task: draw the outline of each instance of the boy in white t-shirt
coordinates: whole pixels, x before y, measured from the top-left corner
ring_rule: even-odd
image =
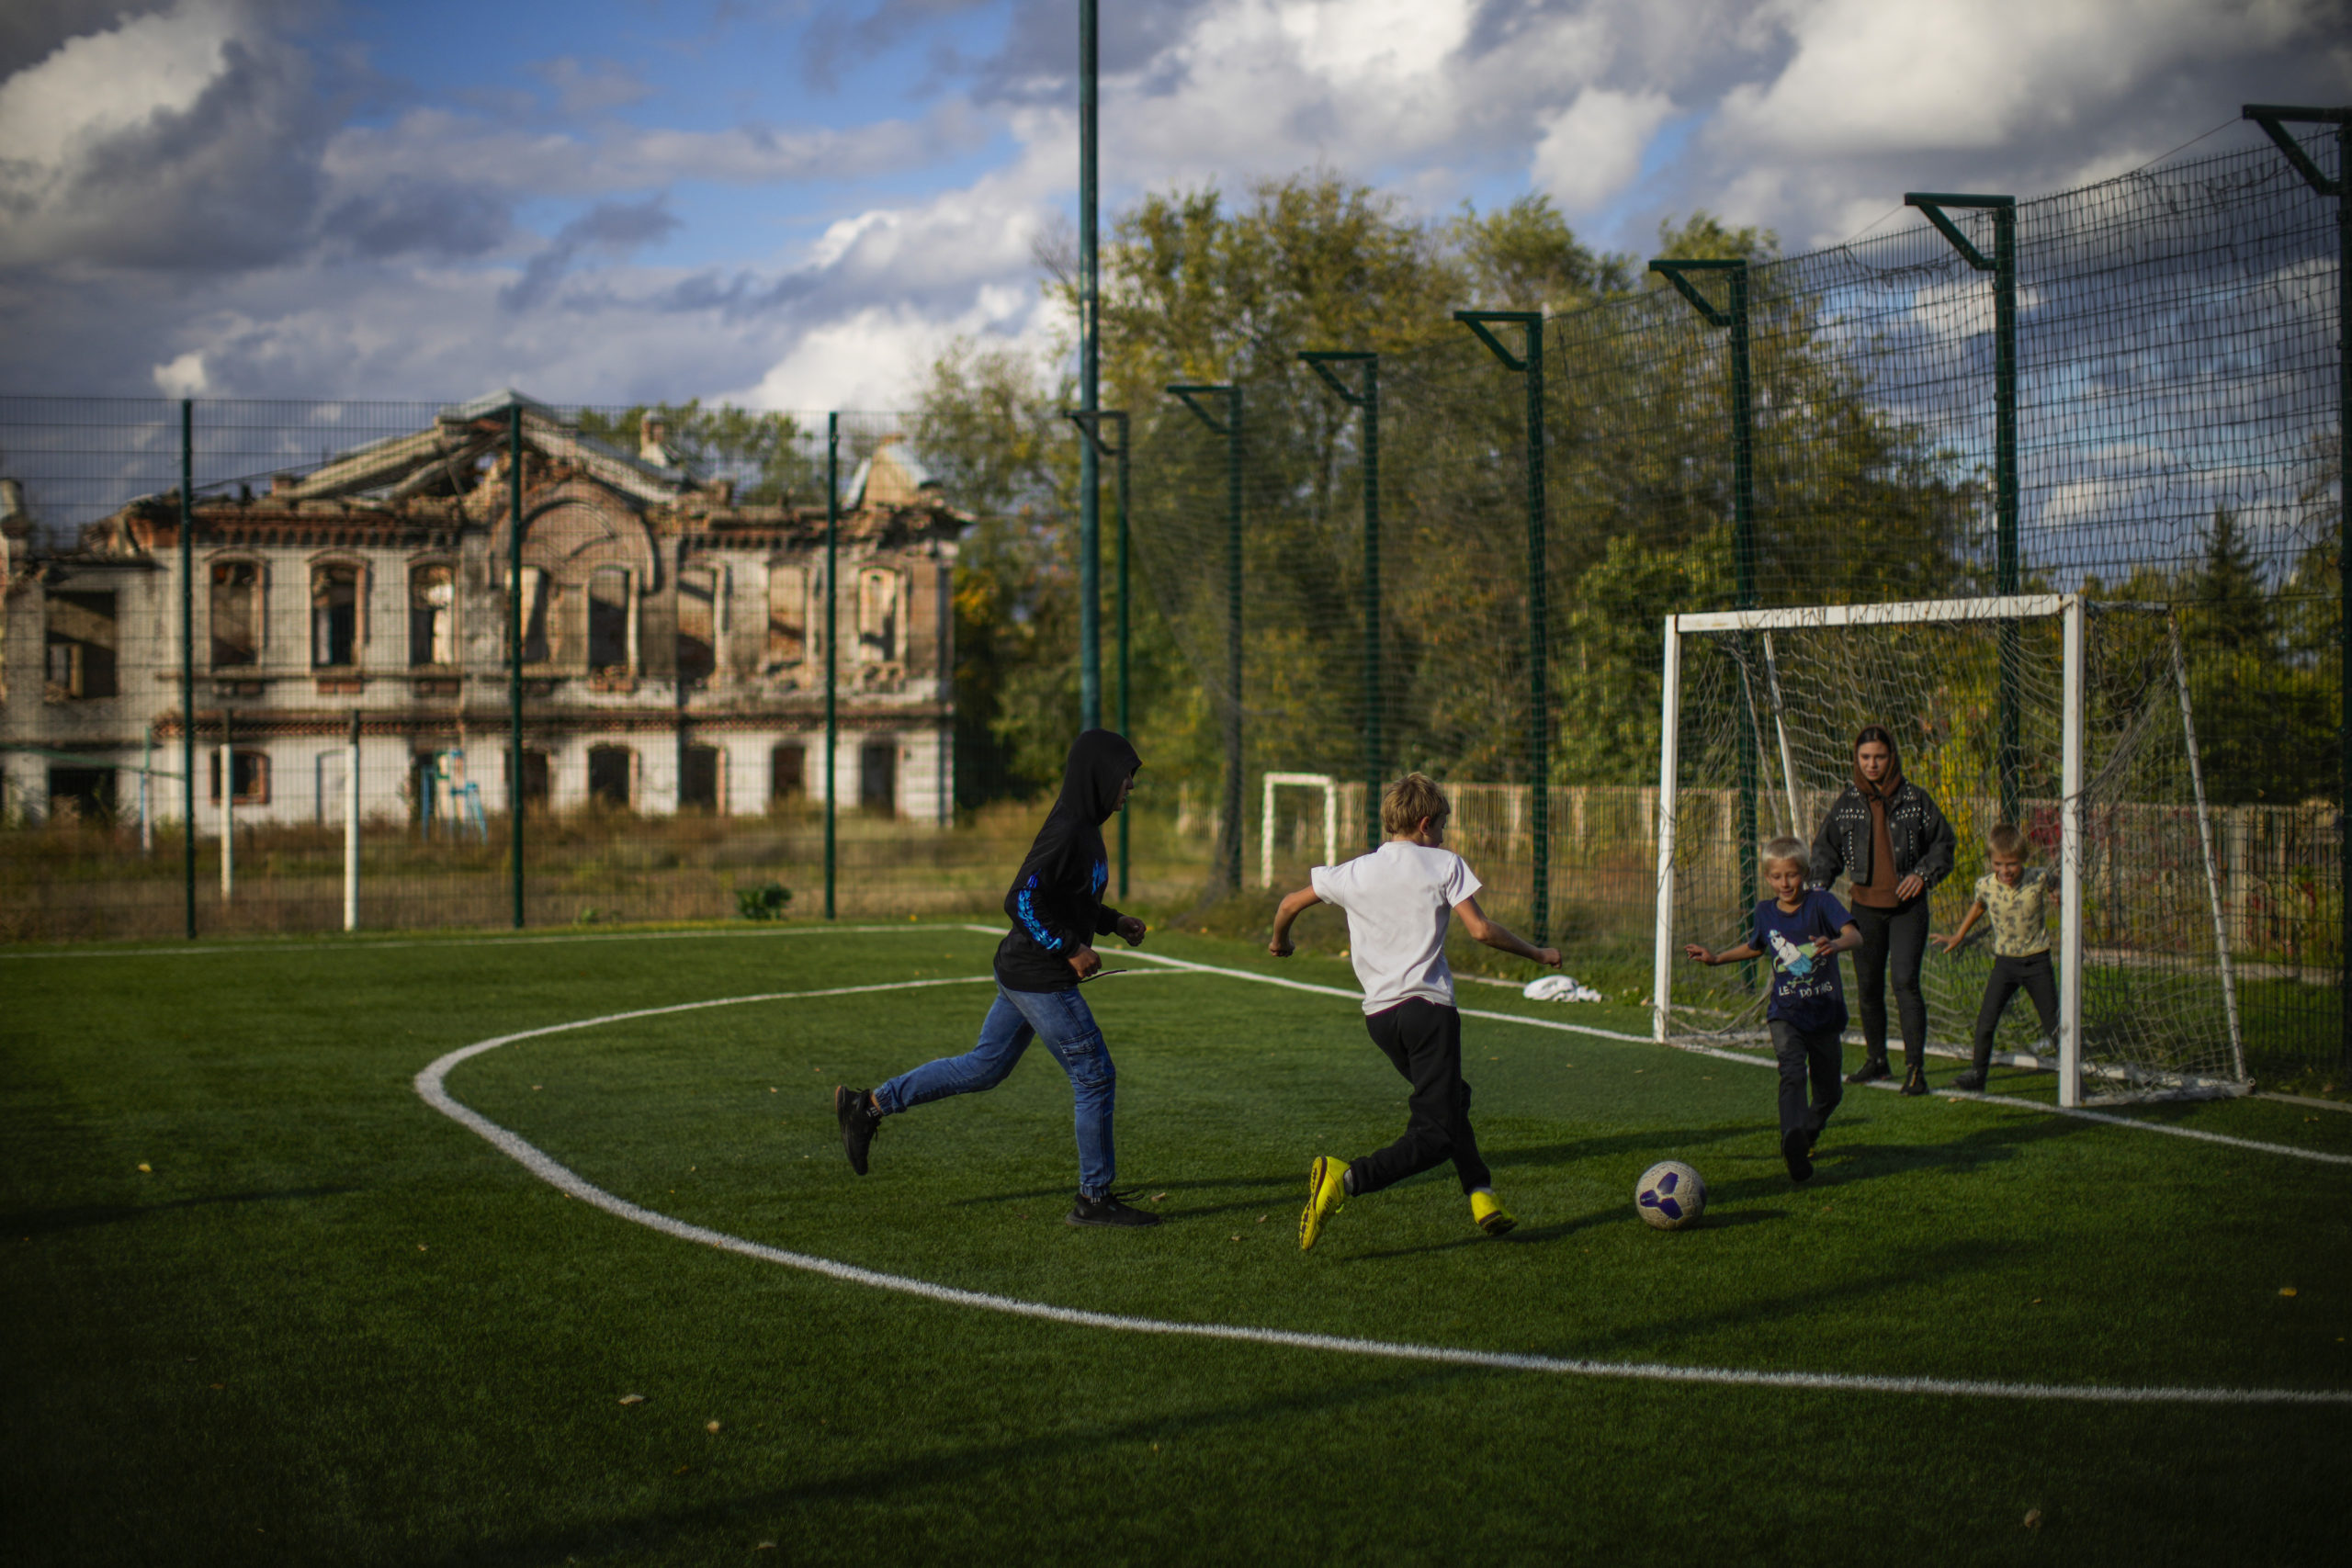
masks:
[[[1313,868],[1310,886],[1289,894],[1278,909],[1269,947],[1276,958],[1291,955],[1290,928],[1300,913],[1317,903],[1331,903],[1348,915],[1351,962],[1364,991],[1363,1007],[1371,1037],[1411,1087],[1408,1127],[1396,1144],[1351,1162],[1318,1156],[1310,1167],[1309,1197],[1299,1224],[1302,1249],[1313,1247],[1327,1218],[1345,1202],[1452,1159],[1478,1227],[1498,1236],[1516,1224],[1496,1198],[1468,1119],[1471,1091],[1461,1072],[1460,1021],[1444,950],[1449,914],[1458,915],[1474,940],[1556,969],[1562,959],[1555,948],[1532,946],[1487,918],[1474,898],[1482,885],[1460,856],[1442,847],[1450,805],[1435,783],[1415,772],[1387,787],[1382,804],[1382,825],[1389,839],[1379,850],[1338,866]]]

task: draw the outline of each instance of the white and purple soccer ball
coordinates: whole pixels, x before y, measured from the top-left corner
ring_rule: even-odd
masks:
[[[1703,1179],[1692,1167],[1677,1160],[1665,1160],[1652,1166],[1640,1179],[1636,1188],[1636,1208],[1642,1219],[1651,1226],[1668,1230],[1683,1228],[1694,1224],[1705,1210],[1706,1190]]]

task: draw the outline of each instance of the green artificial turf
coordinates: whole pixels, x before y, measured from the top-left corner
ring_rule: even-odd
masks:
[[[0,960],[0,1211],[5,1557],[25,1562],[2314,1562],[2335,1551],[2352,1408],[2075,1403],[1672,1384],[1471,1368],[1057,1325],[910,1298],[682,1242],[568,1198],[416,1098],[413,1074],[446,1051],[501,1033],[684,1001],[986,973],[992,939],[955,926],[834,933],[797,926],[776,935],[257,945],[226,953]],[[1350,1203],[1303,1257],[1295,1226],[1310,1156],[1364,1153],[1401,1129],[1404,1090],[1345,1000],[1119,958],[1135,972],[1088,987],[1118,1063],[1120,1173],[1169,1223],[1140,1234],[1063,1226],[1074,1177],[1067,1082],[1041,1051],[992,1094],[930,1105],[885,1124],[863,1181],[841,1159],[829,1094],[967,1046],[989,996],[984,984],[750,1003],[562,1032],[492,1050],[450,1073],[453,1095],[616,1196],[718,1232],[909,1278],[1105,1313],[1606,1361],[2066,1384],[2352,1389],[2352,1168],[2060,1117],[2030,1107],[1851,1090],[1801,1190],[1776,1156],[1771,1072],[1746,1064],[1472,1017],[1464,1036],[1480,1137],[1520,1230],[1482,1238],[1446,1170]],[[2261,1141],[2352,1154],[2352,1116],[2244,1100],[2143,1107],[2124,1115]],[[1707,1221],[1669,1235],[1634,1218],[1634,1177],[1672,1156],[1708,1177]],[[1154,952],[1345,987],[1343,962],[1177,935]],[[1503,988],[1464,986],[1464,1006],[1639,1033],[1633,1009],[1530,1004]],[[1995,1089],[2048,1101],[2048,1077],[2011,1073]]]

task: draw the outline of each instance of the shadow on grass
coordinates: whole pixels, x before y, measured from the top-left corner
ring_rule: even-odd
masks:
[[[85,1204],[43,1210],[19,1211],[0,1216],[0,1233],[31,1234],[68,1231],[150,1217],[178,1210],[231,1204],[301,1201],[345,1194],[364,1190],[355,1185],[288,1190],[280,1191],[254,1191],[185,1198],[150,1204]]]
[[[776,1513],[826,1503],[878,1502],[900,1506],[923,1493],[957,1488],[1004,1472],[1018,1471],[1020,1487],[1034,1484],[1041,1466],[1066,1463],[1100,1465],[1105,1453],[1124,1446],[1204,1438],[1272,1419],[1326,1416],[1361,1406],[1435,1392],[1468,1379],[1497,1375],[1478,1367],[1434,1367],[1280,1395],[1236,1401],[1187,1414],[1155,1416],[1107,1425],[1073,1424],[1050,1436],[986,1444],[928,1457],[910,1456],[801,1483],[677,1507],[656,1517],[550,1531],[529,1537],[457,1547],[431,1557],[436,1562],[492,1565],[546,1563],[581,1553],[647,1557],[692,1532],[729,1527],[785,1540],[789,1526]]]

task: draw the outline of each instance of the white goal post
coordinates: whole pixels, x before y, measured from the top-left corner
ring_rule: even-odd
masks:
[[[1945,807],[1962,835],[1962,866],[1982,863],[1981,830],[2009,810],[2035,818],[2055,859],[2063,905],[2055,948],[2060,1103],[2081,1104],[2086,1077],[2102,1094],[2242,1092],[2246,1081],[2230,946],[2177,625],[2162,605],[2089,604],[2077,594],[2046,593],[1668,615],[1664,622],[1652,1032],[1660,1043],[1698,1033],[1689,1020],[1711,1010],[1674,998],[1683,942],[1731,929],[1758,889],[1734,886],[1756,866],[1757,825],[1766,810],[1810,846],[1816,816],[1842,784],[1855,713],[1883,713],[1905,753],[1906,775],[1967,799]],[[1948,1055],[1974,1022],[1955,964],[1928,1030]],[[1762,1004],[1748,978],[1746,994],[1716,995],[1711,1015],[1747,1019]],[[1956,874],[1939,897],[1953,930],[1972,884]],[[2108,935],[2096,951],[2086,946],[2086,903],[2096,907]],[[2098,1000],[2086,1036],[2086,959],[2097,969]],[[2117,625],[2094,653],[2086,644],[2093,616]],[[1999,756],[1998,808],[1988,803],[1987,758]],[[2030,751],[2036,788],[2018,788],[2018,752]],[[1704,874],[1704,893],[1678,888],[1678,876]],[[1703,730],[1690,755],[1685,707]],[[2166,1034],[2197,1045],[2172,1050]]]
[[[1329,774],[1296,773],[1268,773],[1262,776],[1262,818],[1261,842],[1261,887],[1273,886],[1276,791],[1281,785],[1321,790],[1323,800],[1324,865],[1337,864],[1339,786],[1336,780]]]

